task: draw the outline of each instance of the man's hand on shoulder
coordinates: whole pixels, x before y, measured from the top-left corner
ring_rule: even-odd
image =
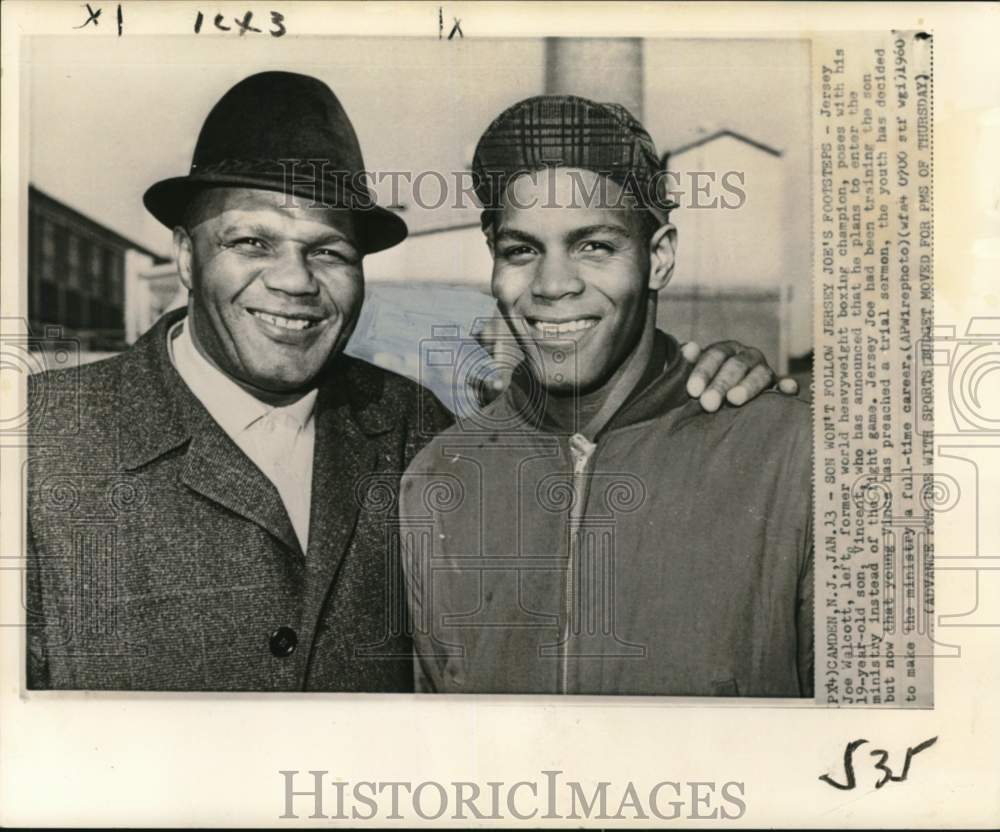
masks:
[[[777,378],[761,351],[753,347],[746,346],[737,341],[730,340],[711,344],[703,352],[699,345],[693,342],[686,342],[682,347],[683,354],[688,361],[695,364],[688,381],[687,388],[689,395],[699,400],[703,409],[708,412],[714,412],[720,407],[724,398],[732,405],[739,406],[754,398],[764,391],[773,387],[786,395],[797,395],[799,387],[797,382],[791,377]]]

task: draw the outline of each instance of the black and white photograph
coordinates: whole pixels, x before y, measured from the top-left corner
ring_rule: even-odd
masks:
[[[81,775],[48,815],[21,797],[2,823],[105,825],[328,825],[669,824],[981,826],[1000,793],[982,784],[967,812],[945,815],[935,777],[953,792],[996,774],[996,758],[971,736],[997,734],[982,697],[997,685],[995,627],[1000,625],[990,453],[997,436],[995,274],[997,167],[989,150],[1000,142],[995,58],[972,70],[998,19],[970,2],[948,23],[936,6],[857,4],[858,17],[824,4],[286,3],[102,2],[4,6],[3,299],[0,338],[4,678],[0,794],[36,794],[45,753]],[[158,801],[149,797],[152,779],[170,784]]]
[[[286,70],[214,64],[113,73],[99,61],[65,75],[62,40],[32,44],[30,135],[47,137],[31,154],[29,316],[32,332],[55,331],[79,345],[78,364],[32,378],[28,471],[29,574],[28,688],[74,689],[650,694],[670,696],[809,697],[813,692],[809,215],[798,205],[808,174],[810,60],[802,40],[688,43],[672,39],[490,40],[444,53],[436,41],[313,40]],[[356,72],[362,54],[383,55],[374,74]],[[77,153],[89,163],[66,181],[67,158]],[[87,113],[68,120],[64,102],[85,99]],[[742,93],[748,72],[760,79],[751,98]],[[111,188],[95,171],[118,170]],[[142,89],[161,101],[149,114]]]

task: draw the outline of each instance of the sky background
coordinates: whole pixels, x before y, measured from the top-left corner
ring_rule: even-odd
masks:
[[[465,170],[482,129],[502,110],[519,99],[544,92],[544,43],[542,39],[443,41],[427,38],[182,38],[167,36],[114,39],[76,38],[70,35],[33,38],[26,52],[25,95],[29,176],[35,186],[139,243],[165,255],[169,250],[169,233],[142,208],[141,195],[154,180],[187,173],[198,132],[211,106],[231,85],[256,70],[283,69],[315,75],[332,86],[354,123],[369,170]],[[655,40],[643,42],[644,121],[661,153],[725,126],[786,152],[786,163],[805,179],[808,175],[808,45],[799,41]],[[411,204],[403,215],[412,231],[476,221],[475,210],[423,210]]]

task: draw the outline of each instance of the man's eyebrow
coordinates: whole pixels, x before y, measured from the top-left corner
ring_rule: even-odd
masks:
[[[316,247],[326,245],[333,243],[343,243],[353,248],[357,248],[357,244],[345,233],[337,231],[331,231],[322,235],[311,241],[310,245]]]
[[[604,234],[627,238],[631,236],[629,229],[624,226],[616,224],[596,224],[571,230],[566,235],[566,241],[570,244],[576,243],[591,236]]]
[[[544,244],[540,239],[529,233],[518,229],[501,227],[496,233],[495,238],[497,242],[504,241],[517,241],[531,245],[537,248],[544,249]]]
[[[221,236],[229,236],[235,234],[239,234],[250,236],[268,237],[274,234],[275,230],[263,224],[256,222],[236,221],[224,227],[221,232]]]
[[[564,241],[570,245],[592,236],[601,234],[627,238],[631,236],[629,229],[625,226],[612,223],[605,223],[586,226],[570,230],[564,237]],[[544,244],[542,240],[528,232],[517,229],[501,227],[497,232],[495,238],[497,242],[506,241],[518,241],[532,245],[537,248],[544,249]]]

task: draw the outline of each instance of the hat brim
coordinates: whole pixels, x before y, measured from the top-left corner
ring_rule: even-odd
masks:
[[[281,192],[287,192],[282,182],[264,177],[259,178],[238,174],[217,174],[213,175],[175,177],[159,181],[147,189],[143,197],[144,205],[156,219],[170,229],[182,224],[184,213],[194,196],[208,188],[219,187],[239,187]],[[348,208],[355,215],[359,249],[365,255],[388,249],[403,241],[409,233],[406,224],[397,214],[374,204],[373,200],[357,197],[352,200],[346,193],[342,201],[331,203],[331,207]],[[292,189],[294,193],[311,200],[314,196],[315,190],[303,186],[301,190]]]

